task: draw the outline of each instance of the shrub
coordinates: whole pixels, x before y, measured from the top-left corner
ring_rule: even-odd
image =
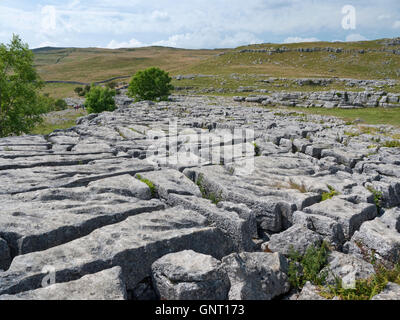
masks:
[[[173,87],[170,83],[172,79],[168,73],[158,68],[153,67],[145,70],[137,72],[132,79],[128,88],[128,96],[136,99],[136,101],[147,100],[167,100]]]
[[[209,191],[204,185],[204,177],[201,173],[198,178],[196,183],[199,188],[203,198],[206,199],[210,200],[212,203],[216,205],[223,200],[222,197],[222,190],[221,193],[220,191],[218,195],[214,193]]]
[[[344,288],[340,279],[336,279],[336,284],[333,286],[329,286],[327,290],[326,289],[321,291],[321,295],[329,299],[336,297],[338,297],[342,300],[370,300],[376,295],[382,292],[386,286],[388,282],[392,282],[400,285],[400,264],[396,264],[393,269],[387,268],[382,265],[375,266],[376,273],[368,279],[360,279],[355,282],[355,288]]]
[[[255,155],[256,157],[261,156],[261,149],[257,144],[256,142],[253,143]]]
[[[142,177],[139,173],[138,175],[137,173],[136,178],[139,180],[144,183],[149,187],[153,198],[155,198],[157,195],[157,190],[154,184],[154,183],[147,179]]]
[[[379,210],[382,206],[382,202],[383,194],[382,192],[375,189],[371,186],[369,186],[368,185],[367,190],[373,194],[374,198],[374,202]]]
[[[295,251],[291,248],[289,255],[289,269],[288,273],[289,279],[290,284],[295,288],[300,289],[309,281],[315,285],[320,285],[324,284],[328,273],[320,271],[327,265],[328,261],[329,246],[325,241],[319,246],[315,246],[313,245],[309,247],[304,255],[302,255]]]
[[[63,110],[67,109],[68,106],[66,102],[64,101],[66,100],[61,99],[57,99],[55,102],[56,111],[57,110]]]
[[[76,87],[74,90],[75,93],[79,95],[79,94],[83,92],[83,88],[81,87]]]
[[[400,141],[396,140],[391,140],[393,141],[386,141],[383,145],[383,147],[390,148],[400,148]]]
[[[114,97],[116,93],[108,88],[102,88],[97,86],[93,86],[90,90],[86,95],[85,107],[87,108],[88,113],[100,113],[106,111],[114,111],[116,108]]]
[[[330,191],[331,192],[323,193],[322,196],[322,200],[320,201],[325,201],[331,199],[335,196],[339,195],[339,194],[332,186],[328,186],[328,187]]]

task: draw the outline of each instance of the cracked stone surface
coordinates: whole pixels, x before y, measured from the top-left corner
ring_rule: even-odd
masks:
[[[291,246],[303,253],[312,244],[327,240],[337,253],[331,267],[340,276],[344,276],[343,265],[353,265],[364,277],[373,271],[361,260],[365,252],[373,252],[381,262],[395,264],[400,256],[400,148],[384,148],[384,142],[395,140],[400,133],[399,129],[387,126],[350,125],[334,117],[294,114],[287,111],[261,107],[262,99],[241,103],[242,99],[217,97],[173,96],[170,101],[155,103],[145,102],[135,103],[119,98],[117,111],[91,115],[78,119],[76,127],[56,131],[46,136],[22,136],[0,138],[0,299],[92,299],[143,299],[155,296],[152,274],[152,264],[167,255],[174,254],[175,265],[184,264],[187,250],[208,256],[206,260],[193,258],[197,269],[211,261],[221,260],[230,282],[223,281],[227,299],[265,299],[280,298],[290,290],[287,280],[286,257]],[[47,268],[54,270],[58,295],[50,296],[51,287],[41,288]],[[201,299],[205,296],[193,294],[184,285],[185,299]],[[303,298],[316,297],[308,285],[303,291]],[[330,103],[330,94],[322,92],[320,98]],[[361,94],[351,98],[354,104],[363,99]],[[281,97],[288,102],[301,96]],[[86,294],[80,290],[83,285],[91,288]]]

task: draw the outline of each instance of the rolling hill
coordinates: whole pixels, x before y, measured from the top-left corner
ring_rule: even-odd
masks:
[[[130,76],[139,70],[152,66],[156,66],[166,70],[172,75],[199,74],[213,75],[215,77],[204,77],[180,81],[175,81],[175,85],[199,88],[234,88],[245,85],[252,85],[264,77],[298,78],[311,77],[334,77],[364,79],[400,79],[400,39],[380,39],[380,40],[357,42],[319,42],[284,44],[260,44],[240,47],[233,49],[199,50],[192,50],[161,47],[134,48],[113,50],[94,48],[43,48],[35,49],[35,64],[43,80],[59,80],[89,82],[99,81],[114,77],[125,76]],[[69,85],[51,84],[45,89],[57,96],[71,95],[75,86]],[[232,77],[233,73],[239,77]]]

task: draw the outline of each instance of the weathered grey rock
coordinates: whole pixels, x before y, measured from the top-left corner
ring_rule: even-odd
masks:
[[[312,214],[325,216],[333,219],[341,225],[346,239],[350,239],[356,230],[357,231],[365,221],[371,220],[375,218],[377,214],[377,209],[375,205],[365,203],[355,204],[338,198],[334,198],[311,206],[304,209],[304,212]]]
[[[226,272],[222,269],[220,261],[208,255],[200,254],[190,250],[169,254],[154,262],[152,266],[152,274],[155,287],[159,295],[162,300],[227,300],[230,286],[229,279]]]
[[[2,187],[0,190],[0,194],[13,194],[50,188],[63,187],[70,187],[87,186],[89,182],[100,180],[111,177],[128,174],[133,176],[137,173],[154,170],[154,166],[149,164],[145,161],[134,159],[118,158],[97,160],[87,163],[82,161],[80,165],[80,160],[69,161],[67,156],[68,165],[60,166],[59,162],[56,166],[42,167],[40,163],[36,163],[37,167],[33,170],[30,168],[6,170],[0,170],[0,178],[2,182]]]
[[[220,229],[232,240],[236,247],[236,250],[241,251],[253,251],[254,245],[252,241],[252,237],[256,231],[254,229],[255,223],[255,216],[252,214],[246,216],[240,215],[234,211],[228,211],[220,209],[213,204],[209,200],[190,196],[186,196],[171,194],[168,203],[174,206],[182,206],[187,209],[195,211],[199,213],[208,219],[208,221]]]
[[[25,136],[0,139],[0,199],[2,206],[0,217],[0,236],[7,243],[0,255],[14,258],[10,270],[0,273],[0,292],[22,292],[40,287],[43,266],[56,265],[58,281],[71,281],[118,265],[122,267],[123,277],[128,286],[129,298],[143,300],[156,298],[151,282],[151,264],[163,255],[176,251],[193,250],[220,258],[234,251],[271,250],[261,242],[279,240],[276,248],[285,251],[292,242],[303,251],[312,241],[328,240],[336,249],[360,258],[375,251],[377,259],[393,264],[399,255],[397,209],[385,210],[400,205],[400,148],[388,148],[377,146],[400,135],[399,129],[372,125],[370,130],[346,123],[338,118],[242,105],[225,97],[174,96],[164,103],[143,102],[132,104],[125,92],[116,99],[117,111],[91,115],[78,119],[76,126],[65,130],[57,130],[44,138],[40,136]],[[292,106],[354,108],[398,105],[400,95],[367,89],[363,92],[342,91],[308,92],[271,92],[253,99],[263,103]],[[347,79],[334,79],[338,84],[367,87],[393,85],[398,82],[389,80],[375,81]],[[133,176],[150,172],[146,178],[154,183],[160,199],[153,199],[149,187]],[[330,191],[329,185],[341,193],[332,200],[320,203],[322,193]],[[325,79],[300,79],[301,84],[325,85]],[[375,198],[381,191],[380,213],[387,212],[376,220]],[[265,89],[255,86],[242,90],[262,93]],[[162,211],[168,204],[173,213],[171,218]],[[168,119],[175,119],[177,127],[170,126]],[[264,51],[268,54],[279,54],[280,50]],[[285,82],[297,82],[292,79],[279,79]],[[210,198],[217,206],[200,196]],[[207,93],[220,89],[208,88]],[[307,48],[311,52],[322,48]],[[334,53],[338,48],[331,48],[329,53]],[[190,209],[188,214],[180,206]],[[253,133],[244,138],[243,133]]]
[[[372,300],[400,300],[400,285],[399,285],[395,283],[388,283],[384,290],[380,293],[372,298]]]
[[[11,262],[11,259],[9,247],[7,243],[4,239],[0,238],[0,270],[6,270],[9,266]]]
[[[328,266],[321,271],[327,274],[326,282],[333,285],[336,283],[336,279],[341,280],[344,287],[351,287],[355,285],[355,281],[362,279],[367,279],[373,276],[375,273],[374,267],[369,263],[363,260],[351,255],[345,254],[335,251],[334,251],[329,254],[328,259]]]
[[[42,288],[13,295],[1,295],[0,300],[127,300],[127,294],[125,285],[122,279],[122,271],[120,267],[114,267],[114,268],[102,271],[97,273],[84,276],[77,280],[64,283],[58,283]]]
[[[317,287],[311,284],[311,282],[307,282],[304,286],[302,290],[297,299],[298,300],[313,300],[311,301],[318,300],[328,300],[320,295]]]
[[[263,245],[264,250],[274,252],[278,252],[286,256],[290,254],[291,250],[293,250],[303,255],[309,247],[313,245],[320,245],[323,239],[323,237],[316,233],[301,225],[295,225],[285,231],[271,236],[269,241]]]
[[[100,193],[113,193],[118,194],[129,197],[134,197],[138,198],[142,200],[150,200],[152,197],[151,191],[148,185],[129,175],[121,175],[123,176],[118,176],[104,179],[92,182],[88,184],[89,192]]]
[[[135,176],[138,178],[139,176],[150,181],[155,185],[158,195],[162,198],[168,200],[170,194],[188,195],[192,195],[196,196],[201,197],[201,193],[197,186],[183,174],[178,171],[169,169],[171,170],[165,170],[150,172],[141,173]]]
[[[239,254],[235,253],[228,256],[222,259],[223,267],[228,274],[231,284],[229,295],[229,300],[269,300],[282,295],[288,292],[290,288],[287,275],[288,269],[288,263],[285,257],[278,253],[264,253],[260,252],[248,253],[244,252]]]
[[[341,224],[337,222],[331,218],[319,215],[310,214],[298,211],[293,214],[293,224],[296,225],[297,224],[302,225],[324,237],[324,240],[328,242],[332,245],[338,248],[341,248],[345,241],[345,238]]]
[[[393,263],[397,263],[400,257],[400,208],[395,208],[388,210],[381,216],[372,221],[366,222],[361,226],[360,230],[355,233],[350,242],[357,245],[355,246],[350,246],[350,253],[353,253],[354,248],[361,246],[366,250],[370,252],[374,251],[379,258]]]
[[[244,204],[237,204],[230,202],[224,201],[222,201],[217,204],[217,207],[230,212],[236,212],[240,218],[245,220],[249,222],[249,226],[251,234],[253,238],[257,238],[258,237],[257,228],[257,223],[256,218],[253,212]]]
[[[174,208],[168,210],[142,214],[131,217],[122,222],[111,225],[98,229],[86,236],[59,246],[40,252],[36,252],[16,257],[7,271],[0,274],[0,294],[13,294],[39,288],[44,275],[43,270],[44,266],[53,266],[56,270],[56,281],[63,282],[73,281],[87,274],[95,273],[111,267],[118,266],[122,267],[123,277],[128,291],[132,289],[141,281],[150,275],[150,267],[153,262],[168,253],[190,249],[200,253],[209,254],[217,258],[221,258],[233,251],[233,244],[216,228],[208,227],[206,219],[197,213],[179,208]]]
[[[128,217],[147,212],[157,211],[162,209],[166,206],[158,200],[145,201],[132,197],[119,196],[113,193],[95,194],[89,188],[52,189],[42,190],[18,195],[3,201],[4,208],[0,217],[0,234],[7,241],[13,256],[44,250],[73,240],[84,236],[101,227],[122,221]]]
[[[297,210],[317,202],[320,197],[314,194],[302,193],[295,189],[280,190],[281,180],[287,177],[299,175],[312,174],[315,172],[314,165],[307,160],[292,156],[277,156],[275,157],[257,157],[253,160],[237,162],[229,170],[221,166],[211,166],[185,170],[184,174],[202,186],[208,193],[217,195],[221,200],[246,204],[256,215],[259,229],[267,231],[277,232],[290,225],[292,213]],[[246,172],[240,174],[244,167]]]

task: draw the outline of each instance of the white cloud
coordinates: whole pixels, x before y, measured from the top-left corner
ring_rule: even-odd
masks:
[[[351,34],[346,37],[346,42],[353,42],[362,41],[366,41],[369,40],[365,37],[359,34]]]
[[[166,40],[163,40],[152,43],[152,45],[166,46],[168,47],[187,48],[192,49],[207,48],[211,47],[226,48],[236,47],[242,45],[249,44],[262,43],[263,41],[255,36],[254,34],[246,32],[239,32],[232,35],[227,35],[207,29],[203,29],[193,33],[178,34],[171,36]]]
[[[106,48],[110,49],[127,48],[131,48],[147,46],[145,44],[135,39],[132,39],[126,42],[119,42],[114,40],[110,41],[106,47]]]
[[[64,46],[132,46],[155,43],[179,47],[200,48],[228,47],[257,42],[278,42],[284,40],[288,42],[313,41],[320,39],[327,41],[346,37],[346,31],[341,27],[343,1],[287,0],[252,0],[243,5],[243,0],[194,0],[190,1],[180,0],[84,0],[62,0],[15,1],[0,1],[0,30],[11,36],[13,32],[21,35],[22,39],[32,45],[49,41]],[[394,22],[393,17],[400,16],[399,0],[351,0],[357,11],[357,33],[376,38],[393,37],[400,26],[400,21]],[[142,41],[129,41],[133,37]]]
[[[378,20],[387,20],[391,18],[391,15],[387,14],[383,14],[378,16]]]
[[[48,47],[57,47],[57,44],[54,42],[49,41],[45,41],[43,42],[42,42],[38,45],[33,47],[33,49],[37,48]]]
[[[309,38],[295,37],[288,37],[282,42],[286,44],[293,43],[310,42],[316,42],[321,41],[317,38],[313,37]]]
[[[151,18],[156,21],[166,21],[170,20],[170,18],[167,12],[163,11],[161,11],[155,10],[157,11],[153,11],[151,15]]]

